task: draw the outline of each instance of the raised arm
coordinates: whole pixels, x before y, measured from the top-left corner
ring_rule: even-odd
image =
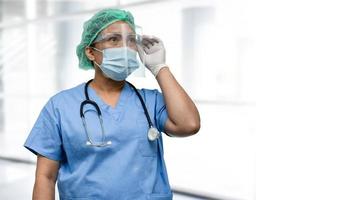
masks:
[[[165,125],[165,130],[167,134],[181,137],[193,135],[199,131],[200,127],[200,118],[199,113],[195,105],[189,96],[179,84],[169,69],[165,62],[165,49],[163,43],[159,38],[152,36],[143,36],[142,43],[138,47],[139,54],[141,59],[145,65],[152,73],[156,78],[159,84],[163,94],[167,109],[168,119]]]
[[[170,135],[181,137],[188,136],[192,135],[198,132],[200,128],[200,118],[199,113],[194,103],[188,95],[176,80],[173,75],[170,71],[168,67],[163,67],[159,72],[156,77],[162,91],[166,105],[168,114],[168,119],[165,125],[165,131]]]

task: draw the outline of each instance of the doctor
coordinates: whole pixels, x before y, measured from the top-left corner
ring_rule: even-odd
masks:
[[[138,37],[135,28],[134,18],[129,12],[117,9],[104,9],[97,13],[85,23],[81,42],[76,49],[79,60],[79,67],[83,69],[95,69],[94,79],[69,89],[62,91],[50,98],[42,110],[27,139],[24,146],[37,155],[37,162],[36,175],[33,193],[33,200],[45,200],[54,199],[56,181],[61,200],[92,200],[143,199],[166,200],[172,199],[172,194],[168,179],[163,153],[163,141],[161,131],[170,136],[184,137],[192,135],[198,132],[200,128],[200,119],[198,111],[192,100],[176,80],[165,63],[165,51],[162,41],[156,37],[148,36]],[[137,89],[125,80],[138,66],[137,54],[157,80],[162,91],[145,89]]]

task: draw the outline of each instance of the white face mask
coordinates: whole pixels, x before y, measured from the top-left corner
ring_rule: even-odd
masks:
[[[124,80],[134,71],[139,68],[139,63],[137,59],[137,52],[126,47],[114,48],[109,48],[102,50],[97,49],[93,47],[92,48],[94,49],[102,53],[103,53],[103,57],[101,66],[94,61],[95,64],[99,66],[99,68],[103,71],[104,75],[111,79],[116,81],[120,81]]]

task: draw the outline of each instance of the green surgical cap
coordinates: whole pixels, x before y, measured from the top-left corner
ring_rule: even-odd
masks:
[[[83,24],[83,31],[80,44],[77,46],[76,51],[79,61],[79,68],[87,70],[94,68],[92,63],[87,57],[85,53],[85,48],[91,44],[100,32],[111,24],[117,21],[123,21],[129,24],[133,30],[135,26],[133,17],[131,13],[127,11],[119,9],[103,9],[97,13],[87,21]]]

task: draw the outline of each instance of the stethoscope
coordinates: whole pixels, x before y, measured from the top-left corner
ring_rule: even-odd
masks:
[[[93,79],[91,79],[85,84],[85,88],[84,90],[86,99],[81,103],[80,110],[80,115],[85,131],[87,139],[86,145],[90,146],[103,147],[111,145],[112,143],[110,140],[106,142],[106,137],[103,124],[102,114],[100,109],[96,102],[92,100],[90,100],[88,93],[88,87],[90,83]],[[83,107],[88,104],[90,104],[95,107],[100,123],[102,136],[101,141],[102,142],[93,142],[88,132],[86,122],[85,116],[83,112]],[[149,127],[149,129],[147,134],[149,141],[153,141],[159,138],[160,136],[160,132],[154,127],[142,97],[137,90],[134,85],[133,85],[127,81],[126,81],[134,90],[137,96],[138,96],[145,114]]]

